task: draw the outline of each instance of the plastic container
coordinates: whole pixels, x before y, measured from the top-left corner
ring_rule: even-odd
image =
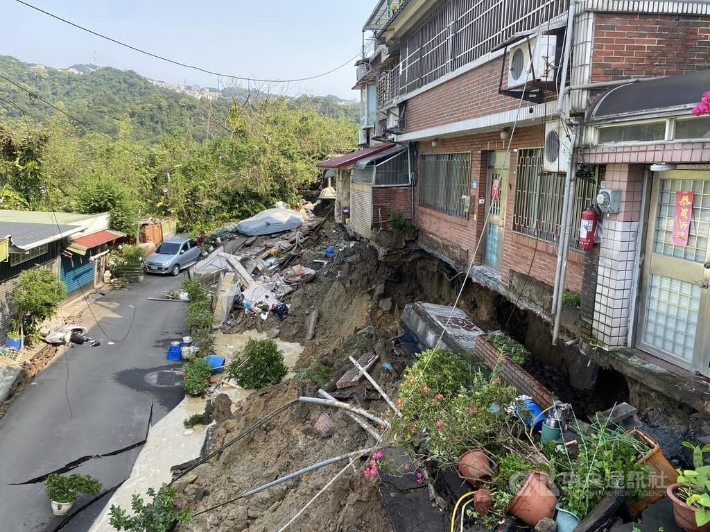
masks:
[[[171,361],[178,361],[182,360],[182,348],[179,342],[172,342],[168,349],[167,354],[167,359]]]
[[[664,455],[659,444],[643,432],[637,428],[632,428],[628,434],[648,445],[652,449],[636,463],[650,467],[649,480],[649,485],[643,489],[647,496],[640,500],[636,501],[631,498],[627,499],[627,504],[633,516],[639,516],[647,507],[663,498],[666,494],[667,488],[677,482],[678,473]]]
[[[205,358],[212,369],[212,374],[220,374],[223,372],[226,361],[225,357],[221,357],[216,355],[211,355]]]
[[[560,440],[562,436],[562,431],[561,427],[551,427],[546,424],[548,423],[543,423],[542,428],[541,438],[541,442],[544,443],[551,441]]]
[[[529,427],[534,426],[534,432],[539,433],[542,429],[542,425],[545,418],[544,414],[542,412],[542,408],[531,399],[527,399],[521,402],[523,403],[517,408],[518,414],[522,416],[522,412],[527,409],[530,413],[530,416],[524,419],[525,424]]]
[[[23,348],[23,343],[21,338],[15,339],[9,338],[8,336],[5,343],[6,347],[19,351]]]
[[[331,258],[335,256],[335,251],[333,248],[329,247],[327,249],[326,247],[325,253],[326,257]]]
[[[580,518],[574,514],[568,511],[563,509],[560,504],[556,504],[557,514],[555,519],[557,526],[557,532],[573,532],[580,522]]]
[[[190,336],[184,336],[182,340],[182,343],[188,345],[188,346],[191,345],[192,341],[192,337]]]

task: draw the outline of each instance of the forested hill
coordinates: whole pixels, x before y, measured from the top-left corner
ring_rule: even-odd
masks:
[[[220,124],[225,124],[232,100],[227,98],[209,101],[155,86],[145,78],[131,71],[124,71],[112,68],[94,68],[88,65],[76,65],[72,68],[82,73],[73,73],[66,69],[59,69],[24,63],[10,56],[0,56],[0,73],[34,92],[41,98],[63,109],[77,119],[87,132],[93,129],[113,136],[118,136],[121,119],[129,118],[132,125],[131,135],[135,141],[153,143],[165,135],[180,130],[188,130],[197,142],[225,133]],[[25,118],[33,122],[42,122],[59,112],[43,102],[29,97],[26,92],[0,78],[0,122],[7,124],[17,123]],[[352,105],[341,105],[332,97],[308,97],[289,99],[289,108],[307,107],[327,116],[356,121],[359,113],[357,107]]]

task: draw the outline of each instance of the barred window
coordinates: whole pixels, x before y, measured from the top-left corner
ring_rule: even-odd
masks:
[[[446,154],[422,155],[422,170],[419,185],[419,204],[446,214],[463,218],[468,218],[470,201],[470,172],[471,157],[469,153],[460,153],[458,154]]]
[[[537,149],[519,150],[513,222],[513,230],[552,242],[557,242],[560,236],[566,175],[558,173],[546,173],[542,171],[542,149]],[[577,247],[581,212],[594,201],[596,193],[596,177],[578,172],[576,184],[576,195],[572,221],[573,235],[572,247]]]

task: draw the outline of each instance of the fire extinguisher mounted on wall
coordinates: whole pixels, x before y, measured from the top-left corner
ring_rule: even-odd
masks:
[[[579,247],[583,250],[590,250],[594,248],[596,235],[598,230],[601,213],[597,205],[593,204],[584,211],[582,212],[581,217]]]

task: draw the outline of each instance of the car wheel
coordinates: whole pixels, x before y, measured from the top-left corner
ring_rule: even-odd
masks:
[[[175,264],[172,269],[170,273],[174,276],[178,276],[180,272],[180,266],[177,264]]]

